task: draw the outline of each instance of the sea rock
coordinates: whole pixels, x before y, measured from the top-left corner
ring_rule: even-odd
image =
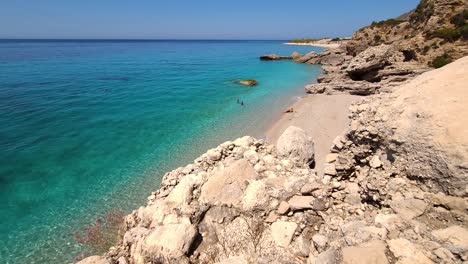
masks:
[[[279,138],[276,145],[279,156],[288,159],[298,162],[310,164],[314,161],[314,144],[312,140],[304,130],[300,128],[293,126],[289,126],[283,133]]]
[[[260,60],[288,60],[292,58],[289,56],[282,56],[275,54],[267,54],[269,55],[264,55],[260,57]]]
[[[259,83],[255,80],[253,79],[248,79],[244,80],[241,80],[236,83],[247,86],[254,86],[258,84]]]

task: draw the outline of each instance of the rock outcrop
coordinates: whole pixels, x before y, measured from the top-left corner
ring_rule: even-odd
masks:
[[[398,86],[433,67],[440,67],[449,62],[468,55],[467,15],[468,11],[465,1],[461,0],[422,0],[415,10],[398,19],[391,19],[375,23],[356,32],[351,40],[343,42],[341,46],[318,53],[313,52],[294,58],[294,62],[324,65],[324,74],[317,79],[318,83],[306,86],[306,92],[314,94],[319,93],[333,94],[338,93],[348,93],[356,95],[367,95],[390,91],[393,87]]]
[[[264,55],[259,58],[261,60],[269,61],[274,60],[289,60],[293,58],[289,56],[283,56],[275,54],[267,54],[269,55]]]
[[[399,47],[405,54],[406,60],[413,60],[425,65],[430,64],[437,57],[446,54],[453,60],[468,55],[468,38],[466,30],[466,13],[468,9],[465,0],[422,0],[418,6],[412,11],[402,17],[374,23],[355,32],[351,41],[346,44],[350,54],[356,55],[369,47],[376,46],[383,44],[389,44]]]

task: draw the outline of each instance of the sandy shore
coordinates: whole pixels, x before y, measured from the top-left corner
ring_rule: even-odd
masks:
[[[341,45],[340,44],[334,43],[284,43],[282,44],[288,45],[305,46],[312,46],[326,48],[337,48]]]
[[[315,145],[315,158],[317,166],[316,168],[318,173],[322,174],[325,157],[329,152],[333,139],[347,128],[349,122],[348,115],[348,111],[350,104],[355,100],[357,100],[361,97],[345,94],[337,95],[306,95],[291,106],[294,110],[294,113],[285,113],[266,130],[266,140],[274,144],[287,127],[293,125],[301,128],[308,132],[313,138]]]

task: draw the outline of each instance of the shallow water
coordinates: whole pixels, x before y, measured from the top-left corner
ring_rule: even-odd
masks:
[[[307,52],[318,48],[281,45],[281,41],[0,41],[0,210],[1,220],[0,263],[63,263],[72,260],[83,249],[74,242],[71,233],[110,208],[118,207],[128,211],[143,204],[151,191],[158,188],[160,179],[165,172],[190,162],[209,148],[214,147],[223,141],[258,132],[276,115],[282,111],[292,97],[302,93],[304,84],[316,78],[320,72],[319,66],[297,64],[289,61],[261,62],[257,57],[267,53],[289,54],[293,51]],[[232,84],[236,79],[258,79],[259,86],[249,87]],[[237,99],[244,101],[245,107],[236,103]]]

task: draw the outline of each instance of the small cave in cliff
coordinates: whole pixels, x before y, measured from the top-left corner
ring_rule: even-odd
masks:
[[[366,72],[352,73],[348,74],[350,78],[355,81],[366,81],[374,83],[376,82],[380,82],[382,78],[378,77],[378,71],[381,69],[374,69]]]
[[[402,51],[404,58],[404,62],[412,61],[417,59],[416,52],[413,50],[404,50]]]

